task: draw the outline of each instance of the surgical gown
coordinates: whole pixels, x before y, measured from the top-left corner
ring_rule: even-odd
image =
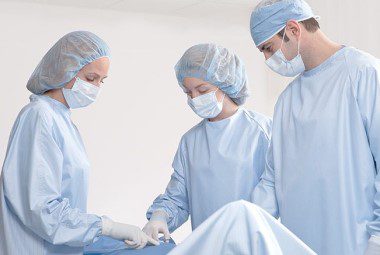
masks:
[[[11,133],[2,172],[0,188],[0,253],[5,255],[22,254],[44,255],[61,254],[82,254],[84,245],[92,242],[101,232],[101,218],[91,214],[86,214],[86,206],[89,164],[87,157],[79,132],[71,121],[69,109],[61,103],[49,97],[41,95],[32,95],[30,103],[22,109],[16,120]]]
[[[276,217],[281,217],[281,222],[318,254],[325,255],[360,255],[364,253],[370,235],[380,235],[380,177],[377,166],[380,162],[380,61],[369,55],[351,47],[343,47],[320,65],[300,75],[284,90],[275,106],[272,141],[268,153],[266,170],[253,195],[253,201]]]
[[[240,107],[235,114],[228,118],[214,122],[205,119],[186,133],[182,138],[172,166],[174,170],[165,193],[157,197],[147,212],[148,220],[154,210],[164,210],[169,216],[168,224],[169,230],[173,231],[184,223],[190,214],[193,230],[212,214],[227,203],[241,199],[249,200],[252,192],[265,168],[265,155],[268,148],[271,132],[271,120],[264,116]]]

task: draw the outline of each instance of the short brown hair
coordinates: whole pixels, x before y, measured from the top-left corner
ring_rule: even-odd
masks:
[[[313,17],[302,21],[299,22],[302,23],[307,31],[312,33],[317,31],[320,27],[319,22]],[[282,38],[283,37],[285,32],[285,28],[278,32],[278,34],[276,34]],[[289,41],[289,39],[285,34],[284,40],[285,42]]]

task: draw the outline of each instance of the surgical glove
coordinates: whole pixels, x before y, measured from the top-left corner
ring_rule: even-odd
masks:
[[[149,243],[155,245],[159,245],[159,242],[146,235],[139,227],[131,225],[115,222],[108,218],[104,216],[102,218],[102,235],[108,236],[112,238],[125,241],[126,245],[130,248],[139,249],[143,248]]]
[[[368,242],[368,246],[366,250],[364,255],[379,255],[380,253],[380,236],[378,236],[372,235]]]
[[[158,238],[158,234],[160,233],[164,235],[164,238],[166,242],[168,242],[170,238],[170,233],[168,229],[167,222],[168,217],[167,213],[161,210],[154,211],[149,221],[145,226],[143,229],[143,233],[144,232],[150,237],[156,240],[160,240]]]

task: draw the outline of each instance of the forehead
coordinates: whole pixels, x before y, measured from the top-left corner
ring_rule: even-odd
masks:
[[[197,78],[189,77],[185,77],[183,80],[183,85],[187,90],[191,90],[196,89],[196,88],[205,86],[210,87],[217,87],[201,79]]]
[[[183,85],[188,89],[192,89],[200,85],[205,83],[206,82],[198,78],[190,77],[185,77],[183,80]]]
[[[97,59],[96,60],[86,65],[82,68],[82,71],[86,72],[90,72],[95,73],[101,76],[105,76],[107,75],[110,63],[109,58],[105,57]]]
[[[282,40],[281,39],[276,33],[274,36],[269,39],[258,46],[256,47],[261,51],[262,51],[267,47],[273,44],[275,44]]]

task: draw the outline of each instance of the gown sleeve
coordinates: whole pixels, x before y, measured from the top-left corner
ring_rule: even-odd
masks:
[[[154,211],[161,210],[166,212],[168,216],[168,226],[170,233],[176,229],[186,222],[189,216],[189,205],[186,184],[184,172],[185,162],[185,158],[186,152],[184,143],[182,138],[179,148],[176,153],[172,166],[174,170],[170,180],[166,188],[165,193],[160,195],[155,199],[153,203],[149,208],[147,212],[147,219],[149,220],[152,215]]]
[[[51,244],[61,244],[80,247],[92,242],[101,232],[101,218],[92,214],[87,214],[76,208],[72,208],[68,199],[62,196],[63,155],[54,137],[51,121],[44,109],[29,109],[28,111],[20,114],[12,130],[6,157],[3,168],[3,178],[5,199],[11,210],[22,223],[33,232]]]
[[[380,175],[379,171],[380,161],[380,60],[377,60],[361,69],[357,75],[356,89],[358,106],[361,113],[370,148],[376,168],[376,172],[374,174],[374,182],[375,194],[373,203],[374,207],[373,218],[367,225],[367,228],[370,235],[375,235],[380,236]]]
[[[277,218],[279,217],[278,206],[276,197],[275,186],[275,173],[273,161],[273,144],[271,140],[268,150],[266,154],[266,160],[264,173],[262,175],[259,183],[255,188],[252,194],[251,201],[259,206],[264,209],[274,217]]]

